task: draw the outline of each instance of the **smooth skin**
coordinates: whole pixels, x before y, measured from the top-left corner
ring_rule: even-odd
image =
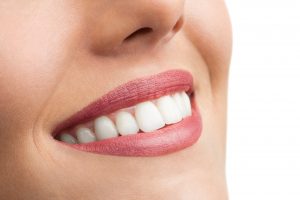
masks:
[[[2,0],[0,4],[0,165],[0,199],[45,200],[51,199],[60,200],[70,199],[75,200],[142,200],[220,200],[227,199],[225,168],[226,110],[228,70],[231,54],[231,30],[227,11],[223,0],[46,0]],[[59,145],[51,136],[53,129],[61,122],[117,86],[133,79],[165,71],[171,69],[182,69],[191,72],[195,79],[196,100],[202,114],[204,131],[198,142],[189,148],[168,155],[155,157],[129,157],[107,156],[79,151]]]

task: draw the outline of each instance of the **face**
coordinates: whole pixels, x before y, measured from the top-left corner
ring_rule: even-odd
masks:
[[[8,0],[0,4],[0,149],[0,199],[131,199],[176,199],[199,200],[226,199],[225,162],[226,102],[228,72],[231,50],[231,38],[230,25],[225,5],[223,0],[162,0],[152,1],[130,0],[115,1],[101,0],[96,1],[61,0]],[[201,117],[201,124],[198,117],[198,125],[187,122],[195,115],[173,119],[177,112],[171,114],[171,122],[165,126],[167,118],[163,113],[165,108],[170,115],[170,105],[177,105],[176,94],[185,95],[180,91],[185,91],[193,104],[193,108]],[[117,136],[94,141],[100,137],[93,128],[78,133],[78,129],[95,125],[95,120],[104,114],[116,124]],[[150,112],[147,120],[165,121],[153,128],[143,124],[143,116],[139,118],[138,105],[142,114]],[[124,134],[135,128],[129,119],[134,119],[139,129],[138,134]],[[119,117],[119,126],[117,114],[122,110],[134,118]],[[129,101],[129,95],[139,92],[134,101]],[[133,140],[141,141],[142,147],[131,144]],[[177,134],[187,135],[182,144]],[[70,137],[64,140],[61,132],[68,132]],[[151,106],[160,112],[159,116],[154,114]],[[170,144],[170,138],[175,138],[175,144]],[[123,85],[130,86],[125,93]],[[70,146],[67,142],[81,143]],[[181,113],[180,106],[173,109]],[[159,142],[155,151],[155,144],[154,139]],[[189,130],[195,125],[194,134]],[[118,102],[117,97],[127,104]],[[170,136],[164,139],[163,133]],[[127,147],[120,151],[122,145]],[[119,93],[119,96],[109,95]],[[57,133],[58,127],[62,127]]]

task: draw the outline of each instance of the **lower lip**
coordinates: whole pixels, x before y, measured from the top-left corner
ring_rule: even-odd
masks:
[[[76,144],[72,145],[64,143],[63,144],[74,148],[78,150],[83,151],[106,155],[127,156],[140,156],[142,157],[159,156],[179,151],[193,145],[195,143],[196,143],[200,136],[202,131],[202,122],[200,114],[194,102],[191,116],[184,119],[180,122],[176,124],[170,125],[156,131],[149,133],[141,133],[134,135],[122,136],[115,138],[108,139],[96,142],[84,144]]]

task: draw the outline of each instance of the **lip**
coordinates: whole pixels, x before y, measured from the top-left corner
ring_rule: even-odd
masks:
[[[133,106],[141,102],[156,99],[162,96],[181,91],[186,91],[189,95],[193,94],[193,77],[189,72],[182,70],[171,70],[146,77],[135,79],[117,87],[89,105],[76,113],[72,116],[58,125],[53,132],[53,138],[63,130],[89,121],[99,116],[108,114],[120,109]],[[84,144],[69,144],[57,141],[63,145],[83,151],[109,155],[128,156],[158,156],[178,151],[190,146],[194,144],[200,137],[202,130],[202,123],[201,116],[193,97],[191,100],[192,106],[192,115],[175,124],[169,125],[163,128],[150,133],[140,133],[133,135],[122,136]]]

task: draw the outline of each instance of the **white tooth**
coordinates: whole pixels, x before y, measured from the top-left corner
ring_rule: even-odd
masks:
[[[121,135],[127,135],[134,134],[138,133],[139,129],[139,128],[135,119],[129,112],[120,111],[122,112],[118,112],[116,116],[116,125],[117,129]]]
[[[60,141],[71,144],[75,144],[78,143],[76,139],[77,138],[75,138],[71,135],[67,133],[64,133],[60,135],[59,138]]]
[[[183,103],[185,110],[185,117],[187,116],[191,116],[192,114],[190,99],[188,95],[184,92],[182,92],[181,95]]]
[[[180,94],[181,93],[176,93],[172,95],[172,97],[174,100],[176,104],[178,109],[180,112],[182,117],[186,116],[185,115],[185,109],[183,100]]]
[[[142,131],[147,132],[151,132],[158,129],[163,127],[165,124],[163,119],[159,111],[155,105],[155,104],[149,101],[141,103],[135,106],[135,116],[139,127]]]
[[[83,127],[79,127],[76,131],[76,135],[79,142],[80,143],[88,143],[96,141],[96,137],[95,136],[90,129]]]
[[[95,121],[95,131],[97,139],[100,140],[116,137],[118,137],[118,132],[116,128],[116,127],[111,119],[105,116],[104,116],[97,118]]]
[[[162,96],[164,97],[160,97],[156,102],[156,104],[166,124],[173,124],[178,122],[182,120],[182,116],[173,98],[170,97],[172,96]]]

